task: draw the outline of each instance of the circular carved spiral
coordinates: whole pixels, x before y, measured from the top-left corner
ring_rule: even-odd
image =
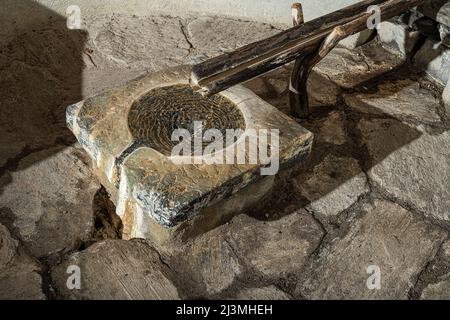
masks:
[[[203,127],[203,131],[210,129],[217,129],[222,132],[225,141],[225,136],[226,129],[245,129],[245,122],[242,114],[235,104],[221,95],[217,95],[206,98],[195,92],[187,85],[177,85],[165,87],[157,88],[151,90],[134,103],[131,107],[128,118],[128,126],[136,142],[156,150],[165,155],[170,155],[174,146],[180,142],[171,140],[172,133],[176,129],[185,129],[189,131],[191,135],[191,139],[193,142],[194,121],[202,121]],[[202,147],[205,147],[210,142],[204,142]]]

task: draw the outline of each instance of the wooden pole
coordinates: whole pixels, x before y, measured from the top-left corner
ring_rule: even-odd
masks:
[[[291,77],[289,81],[289,100],[291,115],[302,118],[306,118],[309,114],[309,100],[307,90],[307,81],[308,75],[306,74],[307,70],[303,67],[308,59],[310,58],[310,55],[306,55],[298,58],[295,62]],[[292,9],[293,23],[294,27],[304,24],[304,16],[302,6],[300,3],[295,3],[292,5]]]
[[[339,32],[344,32],[344,37],[365,30],[367,26],[367,22],[371,17],[372,13],[367,11],[368,7],[378,4],[381,14],[381,21],[387,20],[401,13],[426,1],[427,0],[364,0],[353,5],[300,25],[263,40],[245,46],[234,51],[208,60],[194,66],[191,76],[191,86],[196,90],[204,95],[212,95],[239,83],[246,81],[299,58],[307,61],[310,69],[321,47],[321,54],[325,54],[331,50],[330,44],[334,43],[341,36]],[[326,47],[321,46],[325,39],[329,43]],[[335,33],[337,27],[341,27],[340,31]],[[304,74],[309,74],[306,67]]]

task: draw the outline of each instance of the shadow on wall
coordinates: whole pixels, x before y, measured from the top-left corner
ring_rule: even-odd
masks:
[[[0,85],[0,193],[10,179],[8,171],[16,170],[19,160],[31,153],[55,146],[63,147],[76,141],[66,126],[65,121],[65,108],[71,103],[81,100],[83,60],[83,51],[86,35],[82,30],[68,30],[65,18],[31,0],[0,0]],[[56,153],[60,148],[54,148]],[[33,163],[21,164],[27,166]]]

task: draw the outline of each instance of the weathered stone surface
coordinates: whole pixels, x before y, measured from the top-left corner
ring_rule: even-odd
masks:
[[[431,260],[421,274],[412,292],[412,297],[416,299],[424,299],[428,300],[445,299],[450,300],[450,240],[447,240],[442,244],[440,249],[432,261]]]
[[[223,133],[227,129],[242,129],[242,136],[258,134],[262,130],[279,130],[278,151],[273,148],[272,159],[277,159],[280,168],[294,161],[298,162],[306,157],[311,148],[312,134],[290,118],[242,86],[235,86],[212,98],[204,98],[187,87],[191,67],[181,66],[136,79],[123,86],[68,107],[67,114],[67,124],[93,160],[96,169],[105,177],[109,184],[116,186],[119,190],[117,213],[123,219],[130,210],[135,212],[130,219],[124,219],[126,225],[130,220],[141,221],[150,218],[163,227],[174,227],[196,216],[204,209],[228,197],[261,178],[265,174],[264,159],[254,154],[244,139],[240,139],[239,151],[244,154],[244,163],[228,162],[224,165],[227,145],[215,146],[207,156],[215,155],[213,164],[206,162],[204,158],[194,159],[191,154],[170,155],[176,145],[170,139],[174,128],[189,130],[191,140],[195,121],[202,121],[205,125],[204,129],[216,129]],[[279,171],[274,168],[268,175],[274,175]],[[146,237],[146,230],[138,236]],[[176,98],[169,99],[174,93]],[[207,127],[215,124],[219,127]]]
[[[294,181],[298,193],[310,201],[309,207],[316,213],[326,216],[335,216],[355,203],[361,195],[368,192],[369,190],[365,175],[362,171],[356,159],[337,156],[330,154],[325,157],[322,162],[316,165],[313,170],[297,176]]]
[[[441,43],[447,47],[450,47],[450,27],[447,26],[442,24],[439,24],[438,29],[439,27],[439,32],[441,40]]]
[[[289,63],[289,65],[279,68],[267,74],[249,81],[244,84],[259,96],[285,113],[290,114],[288,99],[288,92],[289,82],[292,73],[293,65]],[[313,70],[308,79],[308,87],[307,87],[310,106],[312,110],[316,107],[323,106],[336,106],[340,91],[339,87],[325,75],[317,72]]]
[[[274,70],[266,74],[246,82],[242,84],[251,90],[267,102],[282,112],[289,115],[290,109],[288,101],[288,89],[290,74],[293,66],[287,65]]]
[[[330,144],[341,145],[345,143],[347,139],[346,138],[346,134],[344,126],[344,117],[341,112],[333,111],[324,120],[319,122],[318,129],[318,133],[316,136],[316,141],[322,141]]]
[[[93,41],[93,52],[91,55],[94,61],[101,61],[111,66],[119,66],[125,69],[138,69],[152,71],[159,70],[164,67],[171,67],[184,62],[189,53],[190,46],[184,36],[180,19],[172,17],[150,16],[131,16],[116,14],[112,16],[88,17],[85,22],[86,26]]]
[[[367,43],[373,37],[375,33],[375,29],[367,29],[365,30],[357,33],[348,37],[343,40],[341,40],[339,44],[344,47],[350,49],[354,49],[358,47]]]
[[[409,26],[409,27],[413,27],[414,23],[420,19],[424,17],[424,15],[416,10],[415,9],[411,9],[403,13],[398,17],[398,21]]]
[[[40,275],[41,269],[38,263],[26,255],[21,248],[18,247],[18,241],[12,238],[7,228],[0,223],[0,299],[5,299],[9,300],[18,299],[45,299],[45,295],[42,291],[42,280]]]
[[[216,24],[222,27],[216,31],[216,37],[223,37],[223,44],[217,46],[205,36],[203,42],[199,42],[200,48],[191,48],[178,25],[178,19],[162,18],[153,23],[150,18],[142,17],[131,18],[119,17],[114,21],[108,17],[93,17],[91,22],[83,16],[83,21],[88,21],[91,38],[86,45],[92,49],[92,62],[87,54],[82,54],[84,62],[82,63],[72,57],[79,55],[64,37],[59,40],[60,34],[47,29],[44,39],[33,33],[16,43],[15,54],[24,48],[24,55],[15,56],[0,54],[0,104],[13,106],[14,108],[0,108],[0,167],[5,165],[9,158],[8,167],[13,169],[17,160],[34,149],[39,150],[42,145],[52,145],[56,139],[69,136],[64,132],[63,109],[67,105],[66,100],[81,99],[80,93],[90,95],[124,83],[143,73],[180,63],[183,59],[189,60],[205,51],[209,55],[215,55],[243,44],[255,40],[255,34],[260,34],[263,38],[267,26],[216,17],[209,20],[227,20],[227,25],[224,21]],[[296,258],[289,255],[287,248],[293,248],[291,252],[300,253],[300,260],[293,263],[280,264],[284,274],[301,270],[300,275],[305,269],[304,263],[309,261],[301,251],[302,246],[289,245],[295,243],[304,243],[308,253],[318,242],[316,238],[323,235],[319,227],[317,234],[309,234],[305,230],[315,231],[318,226],[308,219],[304,219],[305,225],[298,227],[305,232],[301,236],[298,230],[284,225],[280,221],[262,222],[248,218],[248,224],[238,227],[235,223],[231,223],[234,236],[239,238],[241,229],[245,239],[251,239],[254,234],[256,240],[247,244],[248,255],[244,256],[236,249],[240,248],[230,239],[230,226],[219,227],[219,234],[225,238],[224,242],[216,242],[207,238],[200,241],[195,252],[189,253],[175,277],[185,277],[178,289],[196,287],[194,297],[228,297],[272,299],[286,295],[274,286],[267,287],[267,282],[260,284],[254,279],[249,284],[246,278],[256,274],[253,270],[278,269],[278,265],[271,266],[263,257],[254,259],[255,264],[250,263],[247,257],[255,256],[248,247],[253,246],[255,251],[260,252],[267,251],[265,258],[276,257],[276,261],[288,261]],[[379,181],[383,188],[385,178],[388,186],[392,186],[393,182],[401,188],[400,193],[408,193],[410,188],[417,190],[415,177],[420,176],[420,189],[427,191],[416,200],[413,189],[410,199],[422,202],[424,209],[428,203],[432,207],[448,208],[448,192],[442,191],[447,182],[447,163],[441,159],[448,159],[446,147],[448,143],[447,134],[435,134],[428,135],[423,144],[424,150],[419,153],[410,154],[406,151],[381,168]],[[310,83],[309,87],[312,109],[317,105],[321,106],[336,105],[339,89],[334,82],[348,84],[359,83],[365,79],[370,79],[378,70],[389,71],[389,65],[396,67],[398,64],[389,62],[392,56],[381,52],[379,57],[376,49],[374,58],[370,50],[361,55],[360,47],[353,53],[341,48],[344,57],[334,54],[327,67],[332,71],[329,76],[325,72],[319,73],[315,70],[309,79]],[[10,237],[2,241],[0,247],[0,297],[13,298],[17,297],[43,298],[40,264],[24,255],[12,252],[20,251],[21,245]],[[114,276],[113,289],[102,287],[98,289],[89,288],[90,292],[67,291],[65,284],[68,276],[64,267],[60,267],[61,279],[55,282],[62,288],[63,296],[74,298],[146,296],[148,289],[142,289],[143,295],[132,290],[130,296],[124,291],[131,287],[138,287],[145,275],[144,271],[123,286],[119,282],[122,278]],[[97,254],[86,255],[80,254],[80,260],[91,261],[101,255],[104,262],[100,262],[93,268],[87,281],[94,286],[101,281],[105,270],[107,275],[111,274],[109,267],[120,255],[121,271],[131,264],[132,269],[146,270],[148,254],[134,255],[125,250],[120,250],[123,254],[111,254],[111,259],[102,256],[102,250]],[[390,135],[382,132],[389,129],[388,124],[380,123],[387,126],[375,130],[371,139],[375,139],[375,135],[379,134],[378,147],[373,150],[383,160],[390,154],[416,140],[422,133],[394,121],[391,122],[401,128]],[[264,81],[259,83],[261,90],[258,94],[284,112],[288,112],[287,87],[290,71],[286,67],[283,74],[269,74],[264,76]],[[342,112],[331,112],[328,116],[317,124],[317,142],[332,145],[333,149],[346,149]],[[14,185],[24,185],[24,181],[19,183],[18,178],[38,184],[39,174],[34,182],[33,172],[27,170],[37,165],[37,159],[33,165],[14,173],[11,177],[8,172],[2,177],[0,193]],[[51,214],[52,225],[39,234],[46,234],[36,246],[47,245],[47,240],[56,232],[58,240],[64,239],[61,235],[75,223]],[[410,115],[406,114],[410,109],[398,113],[397,118],[435,119],[435,113],[425,114],[425,110],[419,108]],[[337,272],[337,281],[331,276],[321,284],[335,286],[341,279],[347,291],[353,292],[353,285],[347,285],[348,275]],[[409,268],[410,261],[416,259],[426,261],[422,258],[423,251],[413,252],[405,250],[405,254],[412,257],[403,258],[406,265],[395,270],[401,273]],[[242,32],[236,37],[222,31],[229,30],[238,23],[249,25],[244,40],[239,40]],[[443,296],[445,278],[441,278],[424,290],[424,296],[431,296],[431,291],[442,290],[434,296]],[[39,196],[17,187],[17,193],[24,199],[30,197],[32,203],[30,207],[38,205]],[[423,164],[410,170],[399,170],[402,161],[409,158],[414,162]],[[412,237],[429,239],[428,232],[417,231],[413,224],[410,231]],[[187,23],[183,21],[188,39],[193,43],[200,38],[200,33],[206,32],[199,27],[193,40],[188,30]],[[38,231],[43,226],[35,224],[33,208],[29,228]],[[41,199],[56,198],[55,190],[49,188]],[[354,159],[343,157],[342,167],[353,167]],[[13,211],[3,210],[1,216],[8,222],[10,218],[14,218]],[[60,53],[54,68],[44,62],[55,62],[54,56],[46,54],[54,51]],[[383,110],[375,113],[373,108],[367,108],[367,113],[379,115],[380,113],[397,114],[397,112]],[[353,262],[345,255],[336,268],[340,270],[346,268],[338,266]],[[423,184],[435,159],[437,159],[428,184]],[[160,33],[168,38],[168,44],[154,43],[158,41]],[[279,248],[270,246],[270,237],[273,237],[282,249],[276,252]],[[13,224],[8,225],[15,235],[20,235],[20,229]],[[67,182],[73,175],[70,166],[63,166],[67,172]],[[87,200],[82,204],[86,210],[91,210],[91,200]],[[18,204],[14,206],[24,212],[29,211],[29,207]],[[280,202],[280,212],[290,212],[285,204]],[[391,245],[402,252],[406,244],[399,245]],[[268,270],[262,276],[267,277],[266,273],[278,277],[275,271]],[[85,67],[82,78],[73,74],[81,75],[77,67]],[[394,227],[390,227],[386,220],[387,233],[393,233]],[[362,269],[362,284],[369,275]],[[375,238],[370,233],[364,238],[370,242]],[[51,154],[36,158],[45,161]],[[167,276],[170,284],[173,279],[168,270]],[[392,277],[400,280],[403,287],[404,277]],[[417,278],[410,276],[411,286]],[[343,254],[347,250],[342,248],[336,251]],[[153,43],[152,47],[147,47],[143,42]],[[54,76],[63,76],[64,79],[55,80]],[[156,264],[155,271],[161,267],[156,259]],[[350,225],[351,231],[362,224],[358,223],[354,228]],[[109,23],[113,31],[108,33]],[[8,197],[12,196],[13,191],[9,190]],[[414,241],[409,247],[417,247]],[[348,250],[356,250],[353,244]],[[279,237],[276,230],[283,231]],[[0,195],[1,208],[4,203]],[[62,243],[61,247],[72,247]],[[421,149],[422,144],[413,148]],[[66,50],[53,50],[59,47]],[[361,174],[359,165],[356,171]],[[75,237],[70,233],[67,238]],[[438,184],[436,196],[434,190]],[[411,267],[417,269],[414,262]],[[148,280],[152,285],[156,281]],[[370,67],[365,67],[366,60]],[[71,181],[70,188],[75,188]],[[147,35],[155,37],[150,40]],[[391,165],[394,169],[390,175]],[[113,293],[104,294],[107,290]],[[364,74],[370,69],[369,75]],[[369,134],[366,129],[363,134]],[[61,151],[56,148],[55,153]],[[410,166],[407,161],[405,167]],[[390,283],[395,282],[390,278]]]
[[[20,138],[15,137],[15,134],[5,134],[1,136],[4,140],[10,142],[6,144],[4,144],[0,142],[0,168],[6,165],[8,161],[9,160],[13,159],[17,156],[19,155],[26,145],[26,143],[25,142],[20,140]]]
[[[3,220],[7,220],[17,231],[26,247],[36,256],[40,257],[61,251],[71,250],[82,241],[89,239],[93,229],[93,215],[92,206],[93,196],[100,186],[92,178],[89,169],[85,164],[87,160],[81,148],[67,147],[66,149],[54,148],[32,154],[21,160],[16,170],[2,177],[0,183],[3,187],[3,191],[0,197],[0,216]]]
[[[379,38],[384,45],[389,50],[394,53],[399,53],[405,56],[408,56],[420,38],[420,33],[409,28],[409,26],[400,22],[396,20],[389,20],[381,23],[377,26],[377,30]]]
[[[418,11],[431,18],[445,25],[450,26],[450,2],[447,0],[430,0],[418,6]]]
[[[244,289],[238,292],[235,299],[240,300],[290,300],[290,297],[285,293],[274,286],[267,286],[269,287],[256,288]]]
[[[433,93],[423,87],[416,81],[406,79],[394,80],[396,81],[384,82],[379,85],[376,93],[363,93],[345,94],[344,99],[345,103],[352,108],[360,112],[379,115],[386,114],[401,120],[406,119],[412,119],[421,123],[434,124],[440,123],[441,120],[437,112],[440,105],[439,98],[435,97]]]
[[[191,51],[191,46],[185,36],[183,26],[187,23],[182,19],[174,17],[150,16],[135,16],[119,14],[112,16],[91,16],[83,17],[83,25],[90,34],[85,46],[89,49],[89,56],[86,52],[83,56],[85,60],[86,67],[83,71],[82,87],[83,97],[93,96],[111,88],[121,86],[130,81],[149,72],[158,71],[165,68],[187,63],[192,60]]]
[[[63,90],[62,85],[49,71],[43,68],[33,67],[21,62],[14,61],[7,67],[0,69],[0,91],[1,95],[0,122],[0,166],[5,165],[7,161],[19,155],[25,148],[34,149],[54,143],[56,138],[65,136],[71,132],[64,128],[64,123],[56,112],[64,97],[68,93]]]
[[[443,255],[445,260],[446,259],[450,264],[450,240],[448,240],[444,242],[441,249],[442,249]]]
[[[413,58],[413,62],[418,70],[425,72],[431,76],[435,80],[444,85],[448,82],[449,78],[450,53],[450,49],[445,46],[441,45],[441,43],[433,40],[427,39],[424,44]]]
[[[184,222],[173,228],[167,228],[160,225],[148,216],[139,216],[134,212],[126,213],[123,220],[126,221],[129,215],[134,215],[133,223],[125,222],[125,227],[130,229],[123,232],[123,239],[140,238],[145,238],[153,244],[158,250],[165,250],[165,247],[179,246],[191,239],[217,227],[232,219],[236,215],[257,204],[269,194],[273,187],[275,176],[268,176],[242,189],[238,192],[229,197],[218,202],[206,208],[193,218]]]
[[[264,37],[277,31],[265,23],[240,21],[222,17],[201,17],[194,20],[163,16],[135,16],[120,14],[115,14],[111,16],[83,16],[83,26],[90,33],[85,45],[90,51],[83,56],[86,67],[83,71],[82,87],[83,97],[92,96],[110,88],[119,86],[146,73],[156,71],[181,64],[197,63],[210,56],[216,56],[224,50],[230,50],[255,40],[255,36]],[[207,25],[209,29],[201,29]],[[214,40],[208,37],[214,35]]]
[[[424,290],[422,294],[421,299],[428,300],[450,300],[450,276],[446,276],[448,277],[444,280],[440,282],[433,284],[428,285]]]
[[[310,105],[312,109],[318,106],[336,106],[337,102],[340,91],[339,87],[325,74],[314,71],[309,75],[308,81],[308,88],[307,88]]]
[[[450,160],[450,131],[434,135],[411,128],[393,119],[363,120],[359,122],[358,127],[362,134],[363,142],[368,149],[371,160],[371,167],[369,171],[370,179],[387,192],[396,198],[409,203],[424,213],[429,216],[448,223],[450,219],[450,171],[442,169],[448,167]]]
[[[70,32],[64,23],[57,23],[54,18],[44,25],[35,25],[32,29],[19,32],[9,39],[8,43],[2,43],[0,53],[0,166],[5,165],[8,160],[14,163],[23,153],[53,145],[58,140],[73,139],[69,130],[65,127],[64,108],[71,101],[81,98],[81,87],[83,63],[81,56],[82,47],[84,36],[82,32]],[[21,23],[14,23],[17,27]]]
[[[217,17],[199,17],[187,24],[187,30],[189,39],[196,51],[211,57],[219,55],[222,53],[236,49],[242,46],[278,33],[280,31],[269,25],[256,22],[243,21],[232,19],[217,19]]]
[[[324,77],[329,79],[343,88],[353,88],[373,78],[390,71],[394,68],[404,64],[404,59],[397,55],[390,53],[374,40],[354,50],[338,47],[332,50],[314,69]]]
[[[0,299],[15,300],[42,300],[46,298],[42,290],[42,279],[40,274],[41,270],[40,266],[34,260],[27,256],[23,255],[19,255],[10,266],[0,271]]]
[[[287,92],[289,84],[289,79],[293,68],[293,64],[289,64],[280,67],[267,73],[243,83],[245,86],[264,99],[269,99],[279,97]]]
[[[190,298],[206,297],[212,295],[220,293],[232,285],[237,278],[243,274],[244,268],[225,237],[224,226],[209,232],[194,240],[179,252],[174,262],[173,266],[184,285]]]
[[[3,269],[12,259],[16,253],[16,252],[18,245],[18,241],[12,238],[8,230],[4,225],[0,224],[0,269]]]
[[[271,92],[268,86],[264,77],[259,77],[252,79],[244,83],[245,86],[259,96],[263,98],[268,96],[272,93]],[[287,87],[287,82],[286,84],[286,89]]]
[[[85,47],[89,49],[89,54],[84,54],[86,67],[83,73],[82,89],[83,97],[93,96],[111,88],[121,86],[130,81],[149,72],[155,71],[185,63],[189,60],[190,46],[183,33],[181,19],[173,17],[143,16],[136,16],[116,14],[112,16],[83,17],[83,23],[89,34]]]
[[[221,226],[193,240],[186,246],[172,252],[172,265],[180,276],[183,283],[189,291],[189,297],[194,298],[218,295],[238,283],[242,279],[251,276],[255,273],[274,280],[295,274],[301,271],[308,257],[319,245],[323,235],[323,231],[318,223],[306,212],[301,212],[289,215],[275,221],[260,221],[245,215],[240,215],[234,218],[229,224]],[[253,294],[264,295],[259,290]]]
[[[126,69],[117,65],[109,66],[107,62],[103,62],[97,61],[96,63],[102,64],[102,69],[94,67],[92,68],[87,68],[83,73],[83,78],[81,92],[82,90],[82,95],[79,99],[96,95],[111,88],[118,87],[134,79],[147,73],[147,69]]]
[[[270,74],[267,75],[267,81],[266,79],[267,84],[272,90],[274,92],[279,96],[287,92],[289,84],[289,81],[290,77],[282,76],[279,75],[277,76]],[[285,69],[290,70],[287,66]]]
[[[401,14],[397,21],[407,25],[412,29],[417,31],[423,36],[435,39],[439,39],[439,30],[438,28],[439,24],[433,19],[425,16],[421,13],[414,9],[408,11]],[[409,39],[404,39],[407,41]]]
[[[342,239],[336,239],[329,245],[323,249],[309,267],[309,271],[303,274],[304,281],[299,282],[296,292],[305,298],[314,299],[407,299],[408,293],[420,272],[435,255],[442,241],[446,236],[446,232],[422,220],[403,208],[393,203],[381,200],[375,200],[373,204],[364,206],[361,213],[361,217],[352,223],[348,232]],[[377,290],[368,290],[367,281],[370,275],[367,271],[368,266],[379,266],[381,274],[381,288]]]
[[[137,240],[128,241],[120,240],[106,240],[95,244],[83,251],[73,254],[52,270],[51,275],[54,284],[63,298],[76,299],[144,299],[158,300],[163,299],[179,299],[179,293],[172,281],[174,276],[165,264],[161,262],[158,253],[143,241]],[[66,273],[68,266],[76,266],[80,267],[81,289],[69,290],[66,284],[70,274]]]
[[[446,85],[443,91],[442,96],[442,100],[444,103],[444,107],[446,114],[447,117],[450,117],[450,80]]]
[[[236,252],[249,267],[266,276],[272,278],[277,278],[284,277],[299,272],[303,267],[307,259],[310,255],[319,245],[323,235],[323,231],[320,226],[310,215],[305,212],[297,212],[289,215],[275,221],[258,221],[245,215],[241,215],[235,218],[229,226],[229,242]]]

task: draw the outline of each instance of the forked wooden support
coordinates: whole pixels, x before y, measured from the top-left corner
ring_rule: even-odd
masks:
[[[289,83],[289,99],[291,114],[292,116],[300,118],[307,118],[309,115],[309,99],[307,89],[307,84],[309,76],[314,66],[322,60],[339,42],[350,34],[346,34],[346,29],[341,26],[337,26],[333,30],[320,44],[312,53],[308,53],[295,60],[295,63]],[[294,27],[298,26],[304,23],[304,16],[302,6],[299,2],[292,5],[292,14]]]
[[[344,38],[368,28],[368,22],[374,14],[368,9],[375,6],[379,9],[380,21],[389,19],[426,1],[427,0],[362,0],[348,7],[336,11],[311,21],[304,23],[301,5],[296,3],[293,7],[293,15],[294,27],[271,37],[247,45],[232,52],[226,53],[193,66],[190,82],[193,89],[207,96],[223,91],[234,85],[241,83],[296,60],[290,84],[290,102],[292,114],[297,117],[307,117],[309,112],[307,90],[306,91],[307,80],[313,67],[320,61]]]

